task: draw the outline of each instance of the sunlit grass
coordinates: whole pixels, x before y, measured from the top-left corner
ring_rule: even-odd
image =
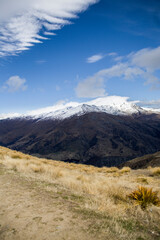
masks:
[[[118,216],[124,212],[124,209],[130,209],[131,212],[134,208],[127,197],[129,193],[133,191],[141,183],[145,186],[151,187],[158,191],[160,190],[159,181],[156,177],[155,179],[154,176],[158,176],[159,172],[159,168],[150,168],[145,170],[145,176],[143,170],[143,174],[139,175],[137,171],[132,170],[128,167],[126,167],[119,169],[116,167],[110,167],[112,168],[104,167],[100,168],[81,164],[67,163],[59,161],[48,160],[46,159],[41,159],[18,152],[14,151],[1,147],[0,150],[0,163],[3,163],[6,167],[15,171],[21,172],[26,175],[33,174],[31,175],[37,177],[40,179],[58,183],[76,193],[81,194],[87,194],[88,198],[87,208],[93,209],[99,211],[108,212],[113,215],[115,210]],[[153,178],[149,177],[152,172],[152,177]],[[150,180],[147,179],[151,178]]]
[[[151,170],[151,174],[154,176],[160,176],[160,167],[157,167],[149,169]]]
[[[160,198],[158,196],[158,192],[153,191],[152,188],[142,187],[144,186],[139,186],[137,190],[135,190],[127,196],[131,199],[135,201],[136,201],[137,204],[140,205],[143,210],[147,208],[147,206],[152,204],[156,206],[160,206]]]
[[[108,216],[104,218],[108,220],[108,231],[114,231],[116,235],[121,236],[121,239],[137,239],[137,231],[139,231],[139,236],[143,236],[143,239],[149,239],[144,231],[148,231],[148,226],[158,232],[158,228],[160,216],[160,206],[152,206],[152,209],[148,208],[144,211],[145,207],[140,207],[142,199],[139,199],[139,204],[134,204],[135,201],[129,200],[128,195],[135,195],[139,184],[148,189],[153,189],[153,192],[157,192],[157,197],[159,200],[160,187],[159,168],[155,168],[149,167],[148,169],[138,170],[132,170],[127,167],[120,169],[113,167],[110,168],[106,167],[99,168],[94,166],[89,166],[81,164],[68,163],[38,158],[15,151],[10,150],[6,148],[0,147],[0,163],[12,172],[16,174],[19,173],[30,179],[36,179],[40,182],[45,182],[47,186],[52,185],[57,186],[57,192],[60,187],[62,193],[67,191],[74,196],[79,196],[74,201],[77,199],[83,199],[83,201],[78,201],[81,206],[78,210],[84,217],[89,218],[93,215],[93,217]],[[62,197],[67,202],[70,196],[66,195]],[[150,206],[148,199],[146,202],[146,206]],[[142,234],[142,226],[146,226],[143,228],[145,229]]]

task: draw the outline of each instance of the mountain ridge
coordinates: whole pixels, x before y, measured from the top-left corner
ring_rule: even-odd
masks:
[[[126,161],[142,155],[152,153],[160,150],[160,115],[154,114],[147,115],[143,114],[131,115],[113,115],[101,112],[91,112],[78,116],[74,116],[62,120],[54,119],[40,119],[31,119],[21,118],[0,120],[0,145],[26,153],[40,157],[65,161],[95,165],[96,166],[114,166]]]
[[[106,96],[108,97],[99,98],[92,100],[88,102],[81,102],[83,103],[73,102],[66,103],[62,102],[58,103],[57,104],[50,107],[43,108],[36,110],[31,111],[24,114],[12,113],[14,114],[0,114],[0,120],[6,119],[9,118],[11,119],[16,118],[21,118],[42,119],[58,119],[62,120],[76,115],[80,116],[86,113],[93,112],[104,112],[109,114],[118,115],[123,115],[140,114],[138,113],[145,114],[149,114],[152,112],[159,113],[153,109],[149,109],[140,107],[136,104],[139,101],[129,101],[129,97],[111,96]],[[159,112],[160,114],[160,109]]]
[[[61,102],[56,105],[30,112],[26,114],[10,116],[1,116],[0,121],[0,145],[26,153],[40,157],[65,161],[95,165],[96,166],[116,166],[131,159],[155,152],[160,150],[160,115],[158,112],[148,111],[138,106],[135,101],[128,101],[128,97],[108,96],[110,97],[98,98],[88,102],[79,103],[73,102],[67,103]]]

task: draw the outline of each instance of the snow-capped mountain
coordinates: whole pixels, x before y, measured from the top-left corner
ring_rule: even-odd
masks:
[[[147,111],[147,109],[144,109],[136,105],[137,101],[129,101],[129,97],[111,96],[106,96],[108,97],[98,98],[91,101],[81,103],[75,102],[63,103],[63,102],[52,106],[36,110],[28,112],[25,114],[20,114],[16,113],[12,114],[0,114],[0,119],[15,118],[29,118],[38,119],[36,118],[45,119],[51,118],[54,119],[63,119],[68,118],[75,115],[80,116],[88,112],[103,112],[115,115],[130,115],[136,113],[143,112],[143,113]]]
[[[113,97],[100,98],[87,102],[79,103],[75,102],[65,103],[61,102],[53,106],[29,112],[25,114],[1,115],[0,128],[0,145],[31,154],[52,159],[88,164],[92,164],[98,166],[112,166],[117,165],[125,161],[142,155],[160,151],[160,114],[153,114],[152,109],[148,109],[140,108],[136,102],[130,101],[128,98],[111,96]]]

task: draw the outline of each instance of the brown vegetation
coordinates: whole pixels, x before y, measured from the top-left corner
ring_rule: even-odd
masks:
[[[128,166],[121,169],[113,167],[109,168],[105,167],[100,168],[80,164],[68,163],[57,161],[41,159],[1,147],[0,150],[0,163],[8,169],[21,173],[24,177],[38,179],[38,181],[44,181],[48,183],[55,184],[62,187],[73,194],[83,198],[83,202],[80,204],[81,210],[81,214],[87,214],[91,211],[97,214],[102,214],[103,218],[107,215],[111,220],[114,230],[119,236],[117,239],[125,239],[122,237],[126,235],[126,239],[154,239],[153,235],[149,233],[148,226],[160,237],[160,225],[159,227],[160,209],[158,206],[153,206],[151,212],[150,209],[143,211],[140,207],[135,205],[127,196],[136,189],[141,181],[142,186],[151,188],[155,191],[157,191],[157,197],[159,197],[160,187],[159,168],[151,168],[143,170],[131,170]]]

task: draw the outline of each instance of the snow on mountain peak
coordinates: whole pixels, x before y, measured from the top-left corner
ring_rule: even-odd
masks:
[[[63,119],[68,118],[75,115],[79,116],[84,114],[88,112],[105,112],[110,114],[119,115],[128,115],[141,112],[146,112],[146,108],[145,110],[136,105],[137,101],[129,101],[129,97],[111,96],[108,96],[99,98],[86,102],[79,103],[77,102],[70,102],[66,103],[64,102],[60,102],[54,105],[49,107],[43,108],[28,112],[25,114],[2,114],[0,115],[0,119],[15,118],[21,118],[42,119],[46,119],[50,118],[55,119]]]

